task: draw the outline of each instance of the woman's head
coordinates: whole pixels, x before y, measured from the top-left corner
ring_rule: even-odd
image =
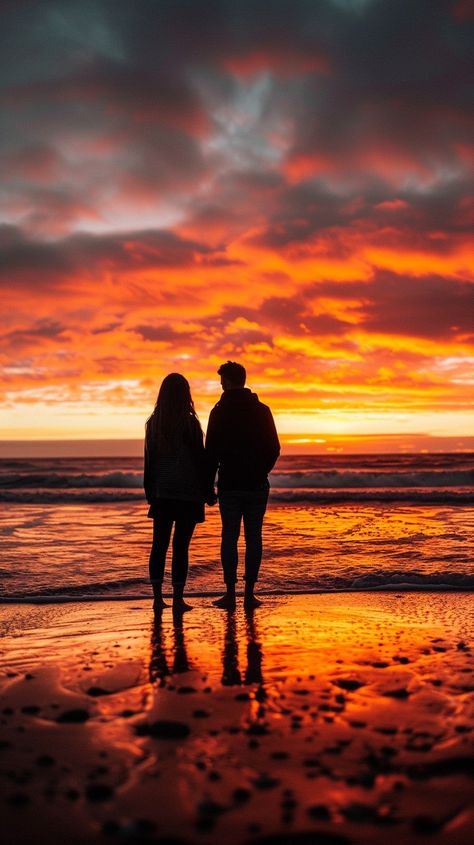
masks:
[[[189,410],[193,404],[191,396],[190,386],[186,378],[182,375],[178,373],[171,373],[164,378],[160,387],[155,407],[163,404],[171,408],[180,407],[185,407]]]
[[[186,378],[178,373],[171,373],[163,379],[153,412],[147,422],[147,432],[151,433],[159,448],[165,451],[172,451],[182,442],[191,439],[196,428],[196,422],[199,426],[192,398],[189,384]]]

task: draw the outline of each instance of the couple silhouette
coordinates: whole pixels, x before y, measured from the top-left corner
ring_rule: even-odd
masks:
[[[218,368],[223,393],[210,414],[205,443],[202,429],[196,413],[189,384],[183,375],[171,372],[162,382],[154,409],[146,423],[144,469],[144,485],[146,498],[149,505],[148,517],[153,519],[153,538],[149,561],[149,573],[153,591],[155,612],[160,612],[166,605],[163,599],[162,589],[167,551],[172,542],[172,562],[173,610],[181,612],[193,609],[184,601],[184,590],[188,572],[190,543],[197,523],[205,521],[205,505],[212,506],[218,502],[222,522],[221,559],[225,592],[214,604],[221,608],[231,609],[235,608],[238,559],[237,543],[243,521],[245,541],[245,581],[244,604],[248,609],[261,603],[254,593],[262,557],[262,529],[269,491],[268,475],[280,454],[280,444],[271,412],[245,384],[247,371],[240,363],[229,361]],[[217,495],[214,487],[217,473]]]

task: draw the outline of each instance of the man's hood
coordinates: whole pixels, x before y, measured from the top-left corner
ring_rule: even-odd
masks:
[[[250,390],[249,388],[244,387],[242,388],[236,388],[224,391],[221,396],[218,403],[219,405],[226,404],[244,404],[258,402],[258,395]]]

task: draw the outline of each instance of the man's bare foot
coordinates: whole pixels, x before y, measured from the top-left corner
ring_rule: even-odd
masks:
[[[248,609],[249,608],[254,608],[262,605],[263,602],[254,595],[250,594],[244,596],[244,607]]]
[[[158,597],[160,598],[155,598],[153,602],[153,611],[156,613],[160,613],[163,609],[168,607],[170,605],[167,605],[163,599],[164,598]]]
[[[223,609],[234,609],[236,603],[235,594],[226,593],[220,598],[212,602],[214,606]]]
[[[172,607],[173,609],[173,613],[182,613],[193,610],[193,606],[186,603],[182,597],[177,599],[173,599],[173,603]]]

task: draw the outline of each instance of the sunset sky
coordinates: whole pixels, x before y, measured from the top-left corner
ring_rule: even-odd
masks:
[[[1,30],[0,235],[1,337],[0,439],[140,437],[162,377],[174,370],[188,376],[202,423],[221,392],[215,369],[228,358],[246,365],[249,385],[272,407],[283,440],[326,449],[360,434],[385,448],[391,437],[398,448],[425,448],[440,442],[451,448],[474,447],[474,307],[472,228],[473,109],[471,64],[474,4],[464,0],[101,0],[3,0]]]

